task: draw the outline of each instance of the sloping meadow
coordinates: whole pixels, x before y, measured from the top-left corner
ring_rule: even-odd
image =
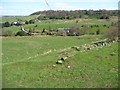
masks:
[[[68,49],[74,46],[78,46],[90,43],[101,39],[101,36],[89,35],[90,36],[85,35],[84,36],[76,37],[51,36],[47,36],[23,37],[3,37],[3,44],[2,42],[3,50],[2,54],[3,60],[2,58],[3,66],[3,88],[14,88],[14,87],[18,88],[22,87],[23,88],[56,88],[60,87],[69,88],[76,88],[81,87],[79,88],[88,87],[117,87],[118,79],[118,49],[117,42],[114,43],[110,45],[100,48],[96,48],[92,50],[84,52],[75,51],[69,50]],[[65,51],[64,50],[69,51],[66,53],[73,54],[74,54],[61,64],[56,64],[56,61],[61,58],[59,57],[62,51]]]

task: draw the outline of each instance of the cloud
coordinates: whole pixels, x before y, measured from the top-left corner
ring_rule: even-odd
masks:
[[[3,12],[4,11],[2,6],[0,6],[0,16]]]
[[[45,4],[45,0],[20,0],[22,1],[18,0],[4,0],[3,4],[4,5],[0,4],[0,14],[5,15],[28,15],[34,12],[38,11],[49,10],[49,7]],[[81,9],[79,10],[90,9],[117,9],[118,7],[117,2],[114,2],[114,3],[109,0],[110,1],[111,2],[104,2],[103,1],[103,0],[84,0],[85,1],[81,0],[59,0],[61,1],[57,0],[47,0],[52,10],[76,10]],[[40,3],[35,3],[35,2],[39,2]],[[108,0],[104,0],[104,1],[106,1],[108,1]],[[10,2],[11,1],[13,2]],[[96,2],[93,2],[94,1]]]
[[[119,0],[59,0],[61,1],[55,0],[46,0],[49,2],[119,2]],[[45,2],[45,0],[1,0],[1,2]]]
[[[4,9],[2,8],[4,7],[0,6],[0,10]]]
[[[0,8],[0,16],[9,15],[29,15],[35,12],[44,10],[44,9],[48,10],[45,8],[31,8],[27,9],[29,8],[23,9],[25,8],[15,9],[16,8],[12,9],[8,9],[1,7]]]
[[[59,0],[61,1],[57,0],[46,0],[49,2],[118,2],[120,0]],[[44,1],[45,0],[43,0],[43,1]]]
[[[106,9],[110,10],[111,9],[112,10],[117,9],[117,3],[108,3],[108,4],[103,2],[99,3],[90,2],[84,3],[86,2],[79,3],[81,2],[77,3],[78,2],[73,3],[69,2],[71,3],[63,2],[53,2],[55,3],[50,3],[50,5],[51,5],[53,10],[83,10],[88,9],[86,10],[92,9],[97,10],[102,9]]]
[[[1,2],[43,2],[45,0],[1,0]]]

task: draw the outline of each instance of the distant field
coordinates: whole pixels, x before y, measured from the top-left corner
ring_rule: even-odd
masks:
[[[2,22],[8,22],[6,21],[10,22],[14,22],[18,20],[18,19],[23,20],[30,20],[35,18],[39,16],[40,15],[33,15],[29,16],[14,16],[6,17],[2,17]]]
[[[93,50],[86,52],[70,51],[67,52],[71,54],[75,53],[75,55],[71,57],[61,65],[58,65],[55,64],[58,59],[61,54],[61,51],[66,50],[71,47],[74,46],[78,46],[86,44],[89,44],[94,41],[102,39],[104,37],[92,35],[86,36],[88,35],[83,35],[85,36],[75,37],[66,37],[52,36],[20,37],[3,37],[3,43],[2,41],[3,51],[2,55],[3,59],[2,61],[3,63],[3,88],[8,88],[12,87],[19,88],[45,88],[49,87],[54,88],[62,87],[67,88],[79,88],[77,87],[84,88],[98,88],[103,87],[107,88],[113,87],[111,88],[118,87],[118,43],[116,42],[110,45],[111,46],[106,46],[102,48],[93,49]],[[68,64],[72,68],[67,68]],[[53,67],[54,63],[57,67]],[[114,53],[113,57],[111,54]]]
[[[108,28],[111,24],[112,21],[103,20],[93,19],[85,19],[87,20],[83,19],[76,19],[72,20],[43,20],[39,22],[37,22],[34,24],[23,25],[23,27],[28,31],[31,27],[31,29],[40,30],[46,29],[47,30],[53,29],[57,30],[59,28],[69,28],[73,26],[76,26],[81,27],[83,25],[87,25],[88,27],[89,32],[94,32],[99,28],[95,28],[97,27],[90,28],[91,25],[98,25],[101,32],[103,32],[108,29]],[[13,30],[11,31],[16,32],[20,30],[20,27],[16,26],[12,26],[10,27],[4,27],[3,30]],[[76,23],[76,20],[78,20],[78,23]],[[103,25],[106,25],[106,27],[103,27]]]

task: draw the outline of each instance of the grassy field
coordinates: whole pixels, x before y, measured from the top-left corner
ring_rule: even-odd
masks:
[[[93,50],[83,52],[82,50],[73,49],[72,47],[79,46],[87,44],[87,45],[97,41],[102,40],[106,38],[101,35],[93,35],[87,34],[89,35],[75,36],[49,36],[45,35],[33,36],[25,36],[19,37],[21,36],[2,37],[2,54],[1,52],[2,58],[2,82],[3,88],[102,88],[114,88],[118,87],[118,42],[113,43],[107,46],[91,49]],[[42,30],[44,29],[49,30],[54,29],[56,30],[60,28],[69,28],[73,26],[77,26],[81,28],[82,25],[86,25],[89,33],[95,32],[94,33],[99,29],[101,33],[102,32],[108,30],[111,25],[112,22],[117,22],[117,18],[113,17],[112,19],[112,16],[109,20],[101,19],[88,19],[80,18],[82,19],[65,20],[67,19],[61,20],[55,20],[51,19],[47,20],[42,20],[33,24],[24,25],[22,26],[26,29],[24,30],[29,30],[31,28],[37,30]],[[25,16],[7,17],[3,17],[2,22],[6,22],[7,21],[11,22],[15,21],[19,19],[24,20],[29,20],[38,17],[38,15],[34,15],[30,16]],[[16,32],[20,31],[20,27],[16,26],[12,26],[10,27],[4,27],[3,30],[11,30],[16,33]],[[56,61],[60,59],[60,58],[66,56],[70,56],[67,60],[62,63],[64,64],[56,64]],[[98,25],[98,27],[92,27],[91,29],[91,25]],[[75,22],[78,21],[78,23]],[[70,68],[67,67],[70,66]],[[103,26],[106,25],[105,27]]]
[[[16,16],[6,17],[2,17],[2,22],[8,22],[6,21],[10,22],[14,22],[18,20],[18,19],[23,20],[28,20],[28,21],[35,18],[39,16],[40,15],[32,15],[30,16]]]
[[[49,88],[63,88],[61,87],[68,88],[98,88],[102,87],[106,88],[110,88],[118,87],[118,43],[116,42],[108,46],[106,46],[102,48],[95,48],[92,50],[85,52],[81,52],[70,49],[72,46],[78,46],[86,44],[89,44],[94,41],[99,40],[103,38],[102,36],[89,35],[89,36],[85,35],[83,36],[78,37],[74,37],[46,36],[24,37],[3,37],[2,47],[3,49],[2,56],[3,68],[3,88]],[[56,62],[60,57],[61,55],[66,53],[71,54],[75,54],[72,56],[66,61],[61,65],[57,65]],[[52,65],[56,65],[55,67]],[[70,68],[67,67],[70,66]]]
[[[28,31],[30,28],[37,30],[43,30],[43,28],[47,30],[53,29],[57,30],[59,28],[69,28],[73,26],[76,26],[81,27],[83,25],[87,25],[88,27],[89,32],[94,32],[99,28],[96,27],[90,28],[91,25],[98,25],[101,32],[103,32],[108,29],[109,26],[111,25],[112,19],[110,21],[106,20],[91,19],[84,19],[86,20],[82,19],[76,19],[72,20],[43,20],[39,22],[37,22],[34,24],[23,25],[24,28],[26,28],[24,29]],[[11,30],[16,33],[16,32],[20,31],[20,27],[16,26],[12,26],[10,27],[4,27],[3,30]],[[76,23],[76,21],[77,20],[80,22]],[[103,25],[106,25],[106,27],[103,27]],[[36,26],[37,24],[37,28]]]

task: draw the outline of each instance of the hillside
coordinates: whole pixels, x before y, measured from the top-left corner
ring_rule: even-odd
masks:
[[[48,11],[42,11],[36,12],[28,16],[12,16],[4,17],[1,23],[2,29],[0,30],[0,34],[2,37],[2,50],[1,54],[2,58],[2,84],[3,88],[117,88],[118,86],[118,29],[118,25],[117,10],[101,10],[95,11],[91,10],[87,11],[87,10],[63,11],[59,11],[61,10],[55,11],[52,10]]]
[[[3,81],[2,86],[3,84],[3,88],[101,88],[99,87],[106,88],[114,88],[118,87],[118,43],[116,42],[106,45],[108,46],[103,46],[97,47],[87,51],[82,52],[82,49],[78,50],[71,47],[78,47],[84,45],[88,45],[98,40],[101,40],[102,38],[101,36],[85,35],[86,36],[74,37],[53,37],[47,36],[39,37],[41,36],[35,37],[13,37],[3,38],[3,50],[2,54],[3,60],[3,69],[2,67],[3,73],[3,78],[2,76]],[[56,61],[61,59],[60,58],[64,55],[65,56],[69,55],[70,56],[67,60],[62,63],[64,64],[56,64]]]
[[[50,10],[46,11],[40,11],[32,13],[31,15],[38,15],[42,14],[43,16],[38,17],[44,19],[50,18],[48,19],[67,19],[80,18],[84,18],[82,17],[87,18],[98,18],[99,19],[100,18],[107,19],[111,16],[117,16],[118,14],[118,10],[73,10],[69,11],[61,10],[54,11],[56,10]]]

